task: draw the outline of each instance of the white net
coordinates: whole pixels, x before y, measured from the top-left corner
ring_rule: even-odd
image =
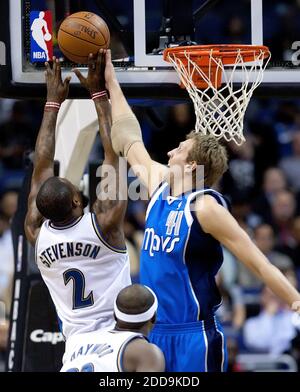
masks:
[[[197,56],[190,54],[188,50],[184,50],[179,57],[176,52],[168,52],[166,60],[172,63],[180,76],[182,84],[187,90],[193,102],[196,116],[196,121],[195,130],[204,134],[210,133],[218,138],[223,138],[227,141],[233,140],[237,145],[241,145],[245,140],[243,133],[243,126],[244,116],[249,102],[254,91],[262,81],[264,71],[270,58],[270,52],[265,62],[266,50],[253,50],[253,56],[254,61],[245,63],[242,51],[237,49],[231,65],[224,65],[221,57],[216,56],[213,49],[211,49],[208,58],[208,64],[206,68],[197,64]],[[200,81],[206,85],[203,89],[196,86],[195,80]],[[222,85],[218,86],[218,79],[223,76]],[[240,82],[236,84],[237,74],[238,74]]]

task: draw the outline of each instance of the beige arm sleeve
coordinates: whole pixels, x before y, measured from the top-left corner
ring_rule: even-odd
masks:
[[[133,113],[127,113],[114,118],[111,130],[111,135],[112,145],[114,150],[116,154],[127,157],[128,152],[130,148],[134,143],[138,142],[142,142],[142,136],[141,129],[139,123],[137,119]]]

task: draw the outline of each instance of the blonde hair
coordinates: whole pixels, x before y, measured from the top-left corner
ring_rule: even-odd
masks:
[[[227,152],[225,146],[221,145],[217,139],[212,135],[205,135],[192,131],[187,135],[187,139],[193,139],[193,145],[187,157],[187,161],[195,161],[199,165],[204,165],[204,173],[205,185],[210,187],[218,181],[228,168],[228,157]],[[196,170],[194,173],[196,177]]]

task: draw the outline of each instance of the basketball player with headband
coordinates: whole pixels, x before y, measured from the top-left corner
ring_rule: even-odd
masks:
[[[167,371],[225,371],[227,358],[225,338],[221,326],[215,316],[215,312],[221,303],[221,298],[214,278],[223,262],[222,245],[226,247],[230,252],[294,310],[300,302],[300,295],[277,268],[271,264],[255,245],[229,212],[227,203],[223,196],[212,188],[227,169],[227,155],[225,149],[214,136],[192,132],[175,148],[168,153],[168,167],[152,160],[144,146],[140,126],[125,98],[118,82],[111,60],[111,54],[109,49],[106,54],[105,78],[112,105],[112,142],[115,152],[125,157],[141,181],[147,188],[151,198],[147,209],[145,231],[141,254],[140,281],[151,288],[157,296],[159,304],[156,324],[149,337],[151,342],[159,346],[165,354]],[[198,165],[204,166],[204,176],[197,176]]]
[[[114,311],[116,322],[114,329],[106,331],[97,331],[85,334],[78,335],[70,339],[76,339],[77,344],[72,343],[72,350],[67,350],[64,359],[64,365],[60,371],[65,372],[151,372],[162,372],[165,368],[165,363],[163,354],[158,347],[148,342],[147,337],[155,322],[158,304],[156,296],[150,288],[138,284],[134,284],[121,290],[115,301],[114,307]]]
[[[37,265],[48,288],[61,322],[61,330],[67,341],[72,335],[114,326],[114,299],[121,289],[131,284],[128,254],[125,245],[123,222],[127,204],[126,198],[119,199],[119,189],[114,200],[98,197],[90,213],[84,213],[84,201],[78,188],[65,178],[54,177],[55,130],[58,112],[61,104],[67,97],[70,77],[63,82],[61,78],[61,69],[59,61],[54,56],[52,67],[46,62],[47,100],[41,125],[36,143],[31,188],[28,200],[28,209],[25,222],[25,230],[28,241],[34,246]],[[105,156],[104,163],[113,166],[117,174],[118,158],[112,149],[110,138],[111,117],[110,106],[101,76],[101,54],[96,58],[90,57],[88,75],[85,81],[94,102],[99,122],[99,130]]]

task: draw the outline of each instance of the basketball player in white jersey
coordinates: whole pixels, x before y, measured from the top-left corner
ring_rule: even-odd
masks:
[[[61,329],[66,340],[73,335],[112,327],[114,323],[113,309],[116,296],[121,289],[131,284],[128,255],[126,250],[122,225],[126,208],[126,201],[118,199],[118,188],[116,192],[116,200],[96,200],[91,213],[84,213],[83,199],[78,189],[66,179],[54,177],[53,166],[55,147],[55,128],[59,106],[67,97],[70,78],[62,82],[59,61],[53,57],[53,68],[46,62],[47,101],[35,148],[34,167],[28,204],[28,209],[25,221],[25,231],[28,241],[35,247],[36,263],[48,288],[61,323]],[[110,105],[101,83],[101,57],[100,52],[97,59],[90,57],[88,75],[86,82],[91,94],[97,93],[94,101],[99,121],[99,128],[105,155],[104,163],[112,166],[117,169],[118,159],[112,149],[109,136],[111,123]],[[70,139],[73,132],[70,128]]]
[[[71,340],[76,340],[77,343],[72,342],[72,350],[68,350],[64,357],[64,363],[61,372],[162,372],[165,368],[165,363],[163,354],[157,346],[150,344],[146,338],[155,323],[157,307],[158,305],[156,296],[152,290],[145,286],[134,284],[121,290],[116,299],[114,307],[116,322],[115,328],[107,331],[98,331],[74,336]]]

